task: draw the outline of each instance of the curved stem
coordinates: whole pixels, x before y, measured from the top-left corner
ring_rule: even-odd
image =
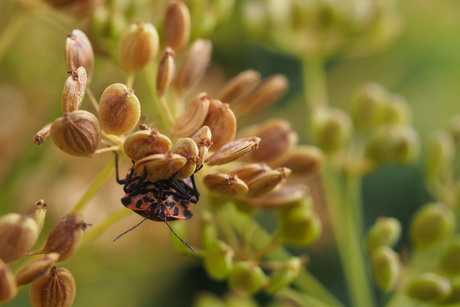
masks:
[[[23,9],[19,9],[11,18],[1,34],[0,39],[0,63],[3,58],[17,33],[18,33],[24,22],[28,11]]]
[[[93,228],[86,234],[85,235],[83,239],[82,245],[84,245],[92,241],[98,237],[114,224],[119,221],[128,216],[128,215],[133,212],[124,207],[123,206],[102,221],[97,227]]]

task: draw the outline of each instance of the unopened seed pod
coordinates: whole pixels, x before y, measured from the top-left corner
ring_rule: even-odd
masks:
[[[135,162],[145,157],[156,154],[165,154],[171,149],[172,145],[171,140],[166,136],[160,133],[158,129],[145,129],[134,132],[126,138],[123,144],[123,149],[125,153],[129,158]]]
[[[188,43],[190,38],[191,26],[190,13],[187,7],[184,2],[180,1],[170,1],[166,9],[163,30],[164,45],[172,48],[177,53],[181,52]]]
[[[199,151],[199,158],[203,161],[207,155],[210,147],[211,147],[213,143],[212,140],[212,135],[211,131],[208,126],[203,126],[194,134],[191,137],[196,143],[198,147]]]
[[[66,42],[66,47],[65,54],[67,70],[70,71],[76,71],[80,67],[84,67],[88,78],[85,79],[88,85],[91,81],[94,67],[94,55],[91,43],[85,33],[78,29],[74,29],[67,37]]]
[[[86,88],[87,80],[87,75],[86,71],[84,67],[79,67],[75,70],[69,72],[69,76],[66,81],[62,92],[61,105],[61,109],[63,114],[74,111],[78,110],[84,97]]]
[[[283,208],[280,212],[280,223],[279,228],[282,240],[286,245],[301,246],[305,246],[314,243],[319,237],[321,233],[321,221],[317,215],[313,212],[311,208],[304,206],[292,206],[294,207]]]
[[[177,137],[187,137],[195,133],[203,124],[207,116],[211,101],[211,99],[209,95],[203,92],[197,95],[191,102],[186,111],[177,119],[175,124],[171,131],[171,135]]]
[[[228,281],[231,288],[238,293],[247,295],[256,293],[266,284],[267,280],[265,275],[261,268],[254,262],[250,261],[241,261],[235,263],[230,273]]]
[[[0,304],[8,302],[16,296],[18,289],[14,276],[11,271],[9,267],[5,264],[3,260],[0,258]]]
[[[67,154],[75,156],[86,157],[91,157],[95,152],[99,144],[101,132],[99,123],[97,119],[92,113],[82,110],[79,110],[64,114],[64,116],[59,118],[54,121],[51,127],[51,136],[56,146]]]
[[[43,250],[44,254],[55,253],[59,253],[59,259],[55,262],[60,262],[66,259],[76,251],[82,240],[83,236],[88,224],[84,222],[84,218],[81,212],[71,212],[63,217],[53,228],[49,234]]]
[[[351,119],[347,113],[339,109],[334,109],[330,108],[328,109],[321,109],[315,112],[313,116],[311,131],[314,140],[317,146],[321,148],[326,154],[334,153],[345,147],[350,138],[352,127]]]
[[[139,120],[141,111],[140,107],[140,103],[133,90],[129,88],[125,85],[120,83],[116,83],[108,86],[104,91],[101,97],[99,105],[99,113],[102,129],[109,134],[121,135],[130,131],[135,127]]]
[[[410,109],[406,100],[400,95],[393,94],[388,97],[388,101],[383,105],[383,117],[382,122],[386,124],[400,124],[404,125],[410,123]]]
[[[47,206],[44,200],[39,200],[26,212],[25,216],[26,216],[35,220],[38,226],[39,233],[42,231],[47,211]]]
[[[171,48],[167,47],[164,52],[159,64],[158,68],[157,77],[157,81],[156,86],[157,92],[160,97],[165,95],[165,94],[170,87],[174,78],[175,74],[175,69],[174,52]]]
[[[376,248],[380,246],[386,246],[393,247],[399,239],[401,235],[401,224],[397,219],[393,218],[381,217],[376,222],[369,231],[367,235],[366,242],[366,251],[371,252]]]
[[[180,155],[169,152],[165,154],[156,154],[145,157],[135,162],[136,163],[132,166],[139,175],[144,177],[151,182],[155,182],[163,179],[167,179],[175,175],[186,163],[187,159]]]
[[[441,305],[456,306],[455,304],[456,304],[460,303],[460,276],[455,276],[457,277],[452,278],[449,280],[451,285],[451,291],[449,295],[444,298],[440,300],[439,304]]]
[[[70,271],[64,268],[59,268],[53,267],[46,275],[36,280],[31,284],[29,294],[30,301],[33,307],[71,307],[75,299],[76,293],[76,283],[74,278]]]
[[[196,84],[200,81],[209,63],[211,58],[212,48],[212,44],[209,40],[201,39],[196,39],[189,48],[181,65],[176,79],[175,80],[175,85],[180,93],[185,93]]]
[[[410,235],[413,243],[418,247],[424,247],[433,246],[442,242],[442,240],[447,238],[454,233],[456,223],[455,214],[449,207],[441,203],[430,203],[425,205],[416,212],[411,222],[410,229]]]
[[[202,165],[202,162],[198,155],[199,151],[197,144],[190,138],[180,138],[174,147],[171,151],[172,152],[186,158],[187,162],[177,173],[175,177],[179,179],[184,179],[189,177],[194,174],[198,166]]]
[[[305,145],[296,146],[291,149],[283,159],[277,162],[276,166],[283,166],[292,170],[292,174],[304,176],[311,176],[315,175],[319,173],[324,162],[324,155],[323,151],[319,148],[315,146]]]
[[[408,296],[414,299],[427,303],[434,303],[439,302],[443,300],[449,296],[452,290],[451,284],[447,278],[443,277],[431,272],[427,272],[414,277],[409,281],[406,288],[406,292]]]
[[[148,23],[137,22],[137,23],[131,25],[128,30],[124,33],[119,42],[118,49],[118,60],[121,67],[129,72],[135,72],[141,69],[156,56],[159,46],[159,36],[157,30],[152,24]]]
[[[350,104],[350,114],[355,126],[358,130],[362,130],[375,127],[381,123],[385,115],[385,105],[389,99],[389,95],[385,88],[383,88],[380,84],[372,83],[368,83],[363,86],[355,95]]]
[[[454,139],[450,133],[444,130],[440,130],[432,134],[428,142],[428,145],[426,150],[425,169],[426,176],[429,178],[435,178],[439,176],[442,176],[447,173],[450,169],[454,160],[456,152]]]
[[[19,286],[28,284],[41,277],[45,275],[51,268],[59,258],[59,253],[51,253],[33,261],[19,271],[15,276],[18,287]]]
[[[294,281],[301,271],[303,264],[301,259],[297,257],[294,257],[276,267],[273,272],[269,279],[269,283],[266,291],[273,294],[278,292],[286,287]]]
[[[233,112],[230,108],[228,104],[220,102],[219,100],[211,100],[208,111],[207,115],[202,125],[208,126],[211,129],[213,145],[211,146],[210,150],[217,150],[227,143],[233,140],[236,134],[237,124],[235,116]]]
[[[401,272],[401,267],[399,259],[399,255],[395,252],[388,246],[379,246],[372,251],[371,256],[372,271],[373,273],[374,279],[379,288],[385,291],[390,291],[395,288],[400,278]]]
[[[441,256],[439,263],[440,268],[445,274],[454,275],[460,276],[460,236],[455,236],[452,240],[448,242],[444,250],[442,251]]]
[[[39,227],[36,221],[32,218],[14,213],[10,213],[0,217],[0,258],[6,263],[14,261],[22,256],[34,245],[38,238],[39,232]]]
[[[256,198],[264,195],[272,191],[282,183],[290,175],[291,171],[287,168],[280,167],[280,168],[262,173],[257,176],[253,177],[250,181],[246,182],[249,189],[245,197],[252,198]]]
[[[218,99],[222,102],[231,104],[235,101],[244,96],[254,89],[260,82],[260,73],[256,71],[252,70],[245,70],[226,83],[226,84],[218,96]]]
[[[251,151],[257,149],[260,142],[260,138],[256,137],[249,137],[235,140],[227,143],[220,148],[211,156],[204,161],[209,165],[220,165],[228,163],[233,161],[245,155]]]
[[[247,154],[244,159],[253,162],[265,162],[269,164],[273,163],[275,164],[284,159],[297,142],[298,138],[297,133],[292,128],[288,121],[277,119],[270,120],[262,124],[246,128],[246,129],[241,132],[242,135],[255,135],[261,139],[258,149],[252,151]]]
[[[246,195],[248,191],[248,187],[245,182],[238,178],[237,176],[233,175],[215,173],[207,175],[203,178],[203,182],[209,191],[223,197],[242,197]]]
[[[223,280],[227,278],[232,268],[233,262],[234,253],[233,249],[224,242],[219,240],[218,239],[206,248],[203,260],[205,260],[203,264],[205,269],[211,278],[218,280]]]

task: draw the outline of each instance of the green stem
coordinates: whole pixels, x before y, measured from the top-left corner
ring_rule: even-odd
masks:
[[[114,161],[111,159],[109,163],[105,166],[98,176],[93,182],[90,186],[85,193],[77,203],[72,210],[73,211],[80,211],[84,209],[88,203],[94,196],[112,173],[114,169],[115,165]]]
[[[303,58],[303,81],[304,97],[306,105],[306,108],[311,116],[312,110],[322,106],[326,105],[328,101],[327,86],[326,75],[324,67],[324,59],[320,57],[316,58]]]
[[[14,38],[16,36],[23,24],[27,15],[28,11],[20,8],[11,18],[11,19],[5,27],[0,37],[0,63],[6,53]]]
[[[83,240],[82,245],[89,243],[98,237],[114,224],[127,216],[133,212],[129,210],[124,207],[122,207],[116,211],[106,218],[98,226],[93,228],[86,234],[85,235]]]

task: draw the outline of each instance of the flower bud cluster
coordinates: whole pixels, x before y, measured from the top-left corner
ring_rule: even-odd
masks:
[[[13,299],[16,295],[19,287],[30,284],[30,300],[33,306],[72,306],[76,293],[75,281],[70,271],[64,268],[56,268],[55,265],[69,257],[78,247],[84,231],[88,225],[83,220],[83,216],[78,212],[72,212],[63,217],[48,235],[47,242],[42,250],[35,252],[28,252],[35,245],[42,230],[47,210],[46,202],[39,200],[23,215],[12,213],[7,214],[0,217],[0,303],[4,303]],[[10,265],[19,259],[23,259],[29,254],[45,254],[39,258],[31,260],[14,274]]]

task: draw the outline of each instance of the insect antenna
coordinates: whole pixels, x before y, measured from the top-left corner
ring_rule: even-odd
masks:
[[[165,219],[164,221],[165,223],[174,235],[184,244],[194,253],[196,254],[196,251],[192,248],[194,247],[192,247],[176,234],[176,233]]]
[[[146,218],[144,219],[133,227],[125,231],[116,237],[113,241],[114,242],[129,232],[133,230],[139,226],[148,219]]]

